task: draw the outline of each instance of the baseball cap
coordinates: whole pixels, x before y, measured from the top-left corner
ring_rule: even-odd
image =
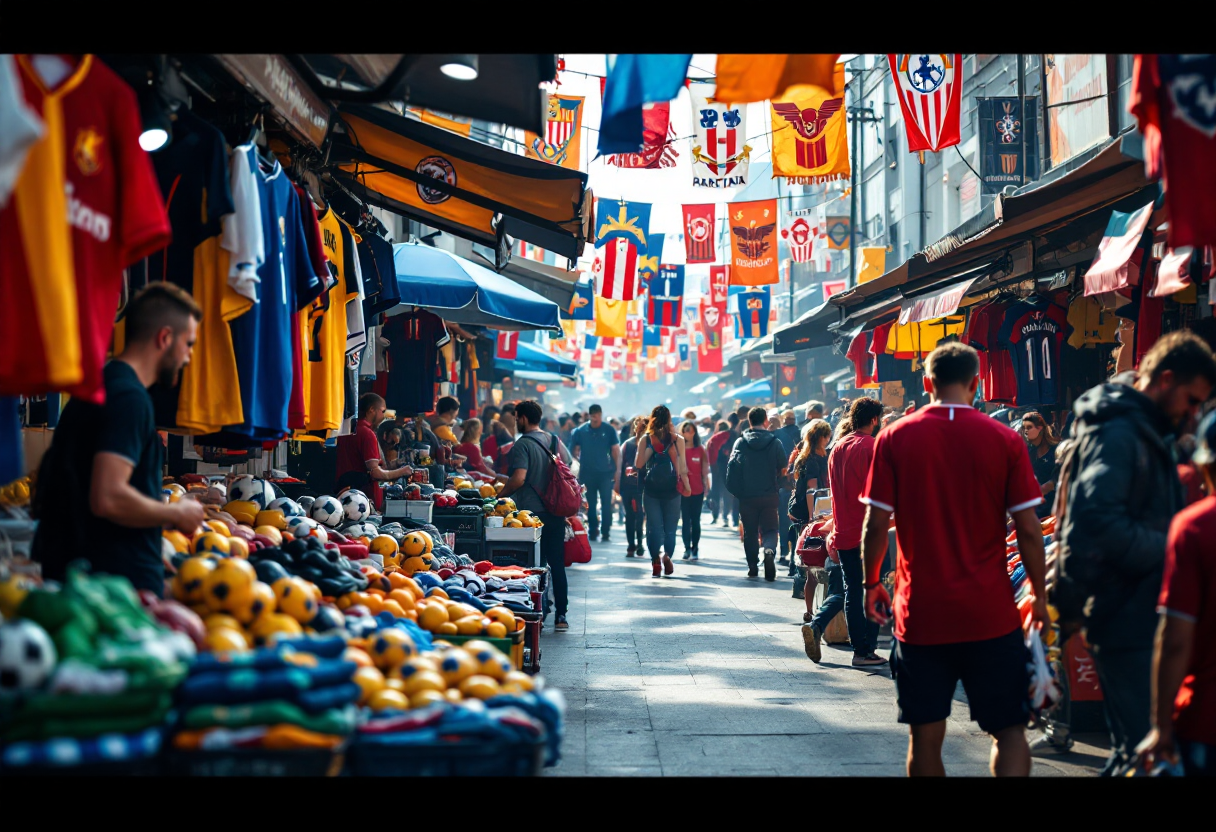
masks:
[[[1196,464],[1204,466],[1216,464],[1216,411],[1212,411],[1206,415],[1199,425],[1196,436],[1196,448],[1191,460]]]

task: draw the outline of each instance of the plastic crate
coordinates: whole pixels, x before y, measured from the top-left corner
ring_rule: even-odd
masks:
[[[507,528],[487,528],[485,534],[486,540],[496,542],[502,541],[535,543],[541,539],[542,527],[529,527]]]
[[[411,519],[427,523],[433,523],[433,515],[434,503],[428,500],[406,500],[406,516]]]
[[[546,742],[542,739],[532,743],[513,743],[475,739],[455,739],[428,744],[392,745],[356,741],[351,748],[347,772],[355,776],[390,777],[416,777],[423,776],[446,777],[519,777],[540,776],[544,766]]]
[[[481,540],[484,527],[484,515],[446,511],[442,509],[436,509],[432,521],[436,527],[445,532],[453,532],[459,535],[474,536]]]
[[[285,750],[237,749],[190,751],[168,749],[164,755],[164,773],[171,776],[215,777],[272,777],[283,776],[334,777],[342,771],[348,742],[334,749]]]

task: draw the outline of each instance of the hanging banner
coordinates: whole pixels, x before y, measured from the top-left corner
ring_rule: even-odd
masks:
[[[740,338],[761,338],[767,336],[769,327],[771,297],[767,286],[759,289],[746,291],[738,296],[739,312],[736,319],[738,323],[736,331]]]
[[[835,71],[835,90],[812,86],[792,87],[783,98],[771,102],[773,177],[786,177],[790,184],[816,184],[850,178],[851,173],[844,102],[844,64],[837,64]]]
[[[1017,97],[977,98],[981,152],[980,167],[983,194],[998,194],[1008,185],[1018,186],[1038,179],[1037,97],[1026,97],[1027,106],[1023,107]],[[1023,154],[1025,154],[1025,168],[1023,171]],[[1031,140],[1025,141],[1027,135]]]
[[[712,304],[720,307],[725,313],[730,288],[729,265],[711,266],[710,273],[710,299]]]
[[[960,143],[961,96],[963,84],[961,54],[910,55],[906,54],[888,54],[888,60],[899,99],[908,140],[910,152],[937,151]]]
[[[590,361],[590,369],[604,369],[605,365],[605,357],[603,352],[597,350],[592,355]]]
[[[732,260],[731,282],[735,285],[746,286],[760,286],[779,282],[779,277],[776,254],[777,200],[771,199],[750,202],[730,203],[727,208],[730,222]]]
[[[723,368],[722,339],[722,323],[717,306],[701,304],[700,311],[701,316],[700,327],[703,337],[697,347],[697,371],[703,373],[714,373],[721,372]]]
[[[643,373],[643,380],[646,382],[657,382],[659,378],[659,368],[657,362],[648,361],[644,366]]]
[[[692,149],[693,186],[716,189],[746,186],[751,147],[746,144],[746,105],[712,101],[714,84],[690,84],[689,89],[692,103],[695,134]]]
[[[603,158],[606,164],[624,168],[655,169],[671,167],[675,166],[678,153],[671,142],[675,135],[670,118],[670,102],[660,102],[644,106],[642,110],[643,130],[643,149],[636,153],[611,154]]]
[[[795,217],[789,227],[781,229],[781,235],[786,241],[790,251],[792,262],[797,263],[807,262],[811,259],[815,232],[810,223],[805,217]]]
[[[639,255],[637,262],[639,283],[642,290],[648,290],[650,280],[657,274],[662,255],[665,238],[665,234],[652,234],[648,241],[648,252],[644,255]]]
[[[581,165],[581,127],[584,97],[549,95],[545,137],[525,131],[525,155],[570,169],[579,170]]]
[[[596,352],[600,346],[601,339],[599,337],[588,334],[584,336],[583,350],[587,352]]]
[[[665,373],[671,374],[679,371],[680,358],[678,354],[673,353],[662,356],[662,368]]]
[[[879,246],[873,247],[860,247],[859,267],[857,273],[857,284],[862,284],[881,276],[885,273],[885,262],[886,248]]]
[[[628,317],[626,321],[626,338],[632,347],[635,342],[641,343],[643,335],[644,323],[641,318]]]
[[[685,249],[686,248],[686,264],[708,264],[716,261],[715,242],[715,204],[683,205]]]
[[[498,333],[496,341],[496,348],[495,357],[503,359],[515,360],[517,356],[518,339],[519,333],[516,331],[504,331]]]
[[[650,325],[679,326],[683,315],[684,265],[661,265],[657,277],[651,281],[651,293],[648,298],[648,308],[647,321]]]
[[[849,249],[850,217],[826,217],[826,233],[827,245],[828,249],[843,250]]]
[[[605,246],[603,251],[597,254],[593,262],[593,277],[599,297],[616,300],[632,300],[638,295],[638,249],[624,237],[620,237]]]
[[[625,301],[607,299],[600,297],[595,297],[595,335],[606,337],[624,337],[626,329],[626,313],[627,307]]]
[[[568,308],[561,310],[559,317],[575,321],[582,320],[590,321],[594,319],[593,290],[593,283],[590,279],[575,284],[575,290]]]
[[[596,247],[602,247],[614,239],[625,239],[634,245],[640,254],[649,253],[647,249],[651,204],[632,202],[624,200],[598,199],[596,222]]]
[[[647,325],[643,327],[642,342],[643,346],[661,346],[662,342],[662,327],[658,325]]]

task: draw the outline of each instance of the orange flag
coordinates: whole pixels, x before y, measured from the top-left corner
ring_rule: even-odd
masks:
[[[728,204],[728,215],[731,239],[732,267],[730,271],[730,284],[741,286],[758,286],[779,283],[777,256],[777,203],[775,199],[734,203]]]
[[[595,336],[606,337],[626,337],[626,321],[627,301],[610,300],[595,296]]]
[[[814,85],[836,93],[843,93],[843,87],[835,89],[835,67],[840,54],[719,54],[717,59],[715,100],[738,103],[762,101],[782,97],[788,88],[795,85]]]

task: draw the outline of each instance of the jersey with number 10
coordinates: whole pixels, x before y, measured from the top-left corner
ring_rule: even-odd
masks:
[[[1060,352],[1067,328],[1067,312],[1065,308],[1044,299],[1029,299],[1013,305],[1009,308],[998,339],[998,343],[1007,344],[1014,368],[1017,382],[1017,407],[1056,405],[1059,400]]]

